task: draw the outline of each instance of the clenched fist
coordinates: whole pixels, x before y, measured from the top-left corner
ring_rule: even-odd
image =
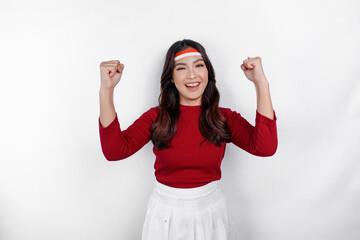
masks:
[[[112,90],[113,90],[120,80],[121,78],[124,67],[124,64],[121,64],[119,60],[110,60],[112,61],[107,61],[101,62],[100,66],[101,84],[101,89]]]
[[[241,66],[241,67],[244,72],[244,73],[249,80],[256,84],[256,83],[265,82],[267,81],[263,70],[261,58],[259,57],[255,57],[253,58],[249,58],[243,61],[243,63]]]

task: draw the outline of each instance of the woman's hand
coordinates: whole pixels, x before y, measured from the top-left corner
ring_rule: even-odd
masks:
[[[260,57],[253,57],[255,58],[251,58],[244,60],[242,65],[241,66],[241,67],[245,74],[247,78],[255,84],[265,82],[267,82],[267,80],[264,73]]]
[[[119,62],[121,61],[115,60],[110,60],[112,61],[107,61],[101,62],[100,66],[101,84],[101,89],[108,90],[113,90],[120,80],[121,78],[124,67],[125,66]]]

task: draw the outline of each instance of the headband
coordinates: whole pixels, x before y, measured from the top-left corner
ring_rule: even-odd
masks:
[[[196,49],[187,49],[182,51],[181,51],[175,54],[174,62],[175,61],[176,61],[182,58],[190,56],[202,56],[200,52]]]

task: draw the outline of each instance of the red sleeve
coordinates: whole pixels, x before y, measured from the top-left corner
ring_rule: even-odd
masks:
[[[130,156],[142,148],[145,144],[149,142],[151,137],[150,128],[153,122],[157,116],[157,107],[150,109],[142,115],[131,125],[125,130],[121,130],[117,115],[111,124],[105,128],[101,127],[100,117],[98,121],[99,123],[99,131],[102,150],[104,155],[107,160],[112,161],[124,159]]]
[[[274,155],[277,149],[278,142],[277,135],[277,131],[276,122],[277,118],[274,110],[274,118],[273,120],[260,114],[257,110],[256,113],[255,127],[253,126],[245,119],[238,113],[227,108],[223,108],[222,112],[224,116],[227,120],[231,136],[231,142],[237,146],[250,153],[257,156],[270,156]]]

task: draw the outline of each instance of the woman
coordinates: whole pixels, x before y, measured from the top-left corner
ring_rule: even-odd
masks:
[[[142,240],[183,239],[209,240],[238,239],[235,229],[228,214],[226,202],[218,186],[221,175],[220,167],[226,143],[231,142],[249,153],[259,156],[271,156],[276,152],[277,144],[276,115],[272,107],[269,89],[269,84],[264,74],[260,57],[246,59],[241,66],[247,78],[254,83],[257,96],[257,106],[255,127],[251,125],[238,113],[227,108],[219,108],[219,93],[216,87],[215,73],[211,63],[202,45],[188,38],[173,44],[168,50],[161,78],[161,93],[159,99],[159,106],[150,109],[125,130],[121,131],[113,101],[113,91],[123,72],[124,65],[118,61],[107,61],[100,64],[101,76],[99,129],[102,148],[104,155],[109,161],[124,159],[133,154],[151,140],[154,145],[156,183],[148,204],[142,235]]]

